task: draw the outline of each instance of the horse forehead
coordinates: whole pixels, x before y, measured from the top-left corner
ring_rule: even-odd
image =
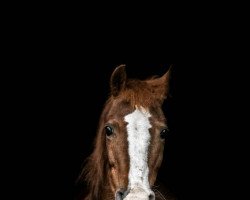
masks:
[[[129,121],[134,121],[139,119],[144,120],[149,119],[152,125],[159,121],[160,122],[165,123],[165,117],[161,109],[161,107],[156,104],[154,105],[149,105],[148,107],[138,104],[133,106],[130,101],[122,99],[123,100],[117,99],[119,100],[114,100],[109,103],[106,108],[106,113],[107,113],[106,117],[106,121],[116,121],[119,123],[129,123],[124,119],[127,118],[133,118]]]
[[[132,112],[128,114],[124,117],[125,119],[125,121],[129,121],[133,120],[137,121],[138,120],[149,119],[147,118],[151,117],[151,115],[148,108],[145,108],[141,106],[136,106],[133,111],[134,112]]]
[[[134,110],[130,113],[125,116],[124,119],[126,123],[132,124],[137,127],[146,128],[150,128],[152,127],[150,123],[149,119],[151,116],[149,110],[141,106],[136,106]]]
[[[165,116],[161,108],[155,107],[145,108],[141,106],[137,106],[137,107],[132,110],[134,111],[132,111],[123,117],[123,121],[128,124],[133,124],[133,127],[136,128],[146,128],[150,130],[153,128],[159,129],[162,127],[166,127],[167,121]],[[150,131],[150,135],[152,132],[153,131]]]

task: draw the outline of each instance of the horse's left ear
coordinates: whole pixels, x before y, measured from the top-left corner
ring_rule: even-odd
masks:
[[[125,65],[121,65],[117,67],[116,68],[113,72],[111,76],[110,83],[111,93],[113,96],[117,96],[120,92],[120,91],[124,89],[126,84],[126,79],[127,75],[126,77]]]
[[[169,85],[170,80],[171,70],[172,67],[170,67],[165,74],[158,78],[150,79],[146,82],[151,86],[153,92],[158,98],[161,102],[168,96],[169,92],[170,84]]]
[[[165,88],[164,94],[167,95],[168,95],[169,91],[170,85],[169,81],[170,83],[170,79],[172,68],[172,66],[170,66],[170,67],[166,73],[160,78],[159,77],[160,81],[161,83],[162,81],[162,85],[166,87]]]

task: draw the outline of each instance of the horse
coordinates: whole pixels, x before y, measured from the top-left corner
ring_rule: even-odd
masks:
[[[100,118],[93,152],[88,158],[81,174],[80,178],[84,179],[87,183],[88,191],[83,200],[135,200],[174,199],[176,198],[166,191],[160,191],[160,187],[156,186],[157,175],[163,159],[164,144],[169,131],[166,122],[166,118],[162,109],[162,105],[164,101],[169,95],[170,70],[160,77],[155,76],[151,78],[143,80],[135,79],[128,79],[126,72],[125,65],[120,65],[115,68],[110,77],[110,96],[107,100],[102,111]]]

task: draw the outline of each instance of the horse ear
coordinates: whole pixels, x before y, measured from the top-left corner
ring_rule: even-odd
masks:
[[[161,102],[167,97],[169,93],[170,84],[170,80],[171,68],[173,67],[170,67],[165,74],[158,78],[150,79],[146,82],[151,86],[153,93],[158,97]]]
[[[164,94],[167,95],[168,95],[170,86],[169,87],[170,83],[170,80],[172,68],[172,66],[170,66],[170,67],[166,73],[161,77],[159,78],[161,83],[163,84],[164,87],[165,85],[165,89]]]
[[[110,83],[111,93],[113,96],[117,96],[121,90],[125,88],[126,82],[126,76],[125,65],[121,65],[117,67],[116,68],[113,72],[111,76]]]

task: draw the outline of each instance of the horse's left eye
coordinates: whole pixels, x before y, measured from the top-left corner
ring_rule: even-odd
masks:
[[[105,130],[106,136],[111,136],[113,133],[113,128],[109,126],[105,126]]]
[[[160,134],[161,139],[165,139],[167,136],[168,132],[169,132],[167,128],[166,128],[162,130]]]

